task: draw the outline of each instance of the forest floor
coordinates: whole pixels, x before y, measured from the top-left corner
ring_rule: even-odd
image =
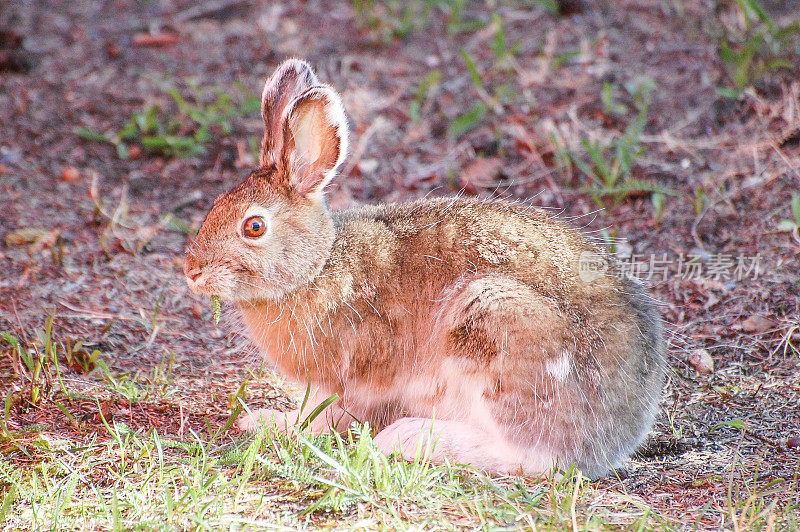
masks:
[[[196,4],[187,0],[80,2],[8,3],[0,13],[0,327],[0,400],[0,520],[7,529],[70,528],[405,528],[729,528],[800,528],[800,106],[800,41],[796,3],[696,0],[573,2],[516,1],[384,0],[346,2],[226,0]],[[229,425],[242,406],[290,408],[292,389],[256,361],[230,308],[216,326],[208,300],[191,294],[181,274],[184,250],[217,196],[248,175],[263,131],[257,106],[264,81],[281,59],[302,56],[343,96],[352,131],[350,155],[328,193],[331,209],[453,193],[520,199],[553,210],[606,243],[659,300],[667,325],[671,368],[660,415],[648,442],[622,470],[591,482],[574,473],[558,479],[492,477],[467,469],[381,461],[363,431],[347,441],[271,434],[241,435]]]

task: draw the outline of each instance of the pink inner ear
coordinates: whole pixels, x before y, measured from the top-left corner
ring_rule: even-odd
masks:
[[[312,95],[297,102],[289,122],[289,131],[291,138],[288,144],[293,150],[292,183],[297,191],[305,195],[313,193],[322,188],[330,178],[330,173],[335,167],[339,159],[341,142],[338,125],[333,123],[326,108],[329,103],[327,98]]]

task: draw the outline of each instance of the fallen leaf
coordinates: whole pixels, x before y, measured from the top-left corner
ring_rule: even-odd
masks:
[[[402,179],[402,184],[403,188],[409,189],[413,189],[421,183],[427,181],[436,181],[438,178],[438,174],[435,172],[425,171],[408,175]]]
[[[698,373],[703,374],[708,374],[713,372],[714,368],[714,363],[713,359],[706,349],[702,348],[691,350],[688,360],[689,364],[693,366]]]
[[[746,332],[760,334],[775,328],[777,324],[774,320],[762,315],[755,314],[741,322],[742,329]]]
[[[536,150],[534,139],[522,124],[516,123],[509,123],[504,128],[504,132],[514,139],[516,146],[524,151],[533,152]]]
[[[5,242],[7,247],[19,246],[33,243],[47,235],[47,231],[40,228],[28,227],[30,228],[22,228],[8,233],[5,237]]]
[[[134,232],[135,233],[134,238],[136,240],[135,249],[135,254],[141,253],[145,248],[149,244],[162,228],[162,224],[154,224],[150,225],[139,226]]]
[[[409,126],[402,142],[405,145],[415,144],[428,138],[431,136],[431,128],[429,122],[426,120],[421,120],[417,122],[412,122]]]
[[[104,44],[104,48],[108,57],[111,59],[115,59],[120,55],[121,51],[118,45],[113,41],[106,41]]]
[[[460,178],[461,185],[467,192],[475,194],[481,188],[489,186],[497,180],[502,166],[502,160],[499,158],[491,157],[489,158],[477,158],[461,173]]]
[[[72,182],[77,181],[80,177],[80,172],[75,167],[71,166],[67,166],[62,169],[60,176],[62,181],[68,182]]]

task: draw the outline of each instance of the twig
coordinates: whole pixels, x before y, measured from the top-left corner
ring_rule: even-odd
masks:
[[[187,206],[193,203],[202,199],[203,195],[200,190],[195,189],[190,193],[186,196],[182,198],[168,207],[167,210],[169,212],[174,212],[178,211]]]
[[[15,317],[20,328],[21,333],[26,343],[28,342],[28,339],[27,334],[25,330],[19,317],[16,305],[16,303],[15,299],[11,299],[12,305],[12,309],[13,307]]]
[[[772,147],[795,174],[800,179],[800,172],[797,166],[793,165],[790,159],[784,154],[782,148],[781,150],[775,141],[770,142],[771,147]]]
[[[249,4],[252,0],[212,0],[187,8],[168,17],[172,21],[180,23],[207,16],[228,10],[233,7],[240,4]]]
[[[120,320],[133,321],[135,318],[124,316],[120,314],[113,314],[111,313],[94,311],[78,307],[74,307],[62,300],[57,302],[62,306],[79,314],[74,317],[96,319],[116,319]]]
[[[701,250],[705,250],[705,247],[697,232],[699,224],[705,215],[709,211],[710,206],[705,206],[702,210],[700,214],[696,217],[692,225],[691,230],[691,234],[695,242]]]

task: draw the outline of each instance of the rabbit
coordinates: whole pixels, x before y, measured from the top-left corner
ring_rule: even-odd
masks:
[[[216,200],[185,256],[184,273],[193,292],[216,296],[237,306],[251,340],[279,371],[299,383],[312,382],[316,388],[312,403],[337,393],[340,398],[311,423],[312,431],[344,430],[354,421],[367,422],[378,432],[373,441],[383,451],[412,461],[421,445],[433,463],[462,463],[497,474],[541,474],[575,464],[587,476],[598,477],[619,466],[641,444],[654,422],[665,380],[666,358],[662,322],[656,305],[638,281],[619,274],[620,268],[602,248],[549,213],[514,201],[445,197],[329,212],[323,192],[345,157],[349,136],[342,102],[335,89],[320,83],[308,63],[294,59],[282,63],[263,86],[262,112],[265,128],[258,167],[244,181]],[[298,411],[286,415],[266,408],[238,420],[239,429],[250,430],[271,419],[285,430]],[[587,257],[599,263],[585,272],[581,265]]]

